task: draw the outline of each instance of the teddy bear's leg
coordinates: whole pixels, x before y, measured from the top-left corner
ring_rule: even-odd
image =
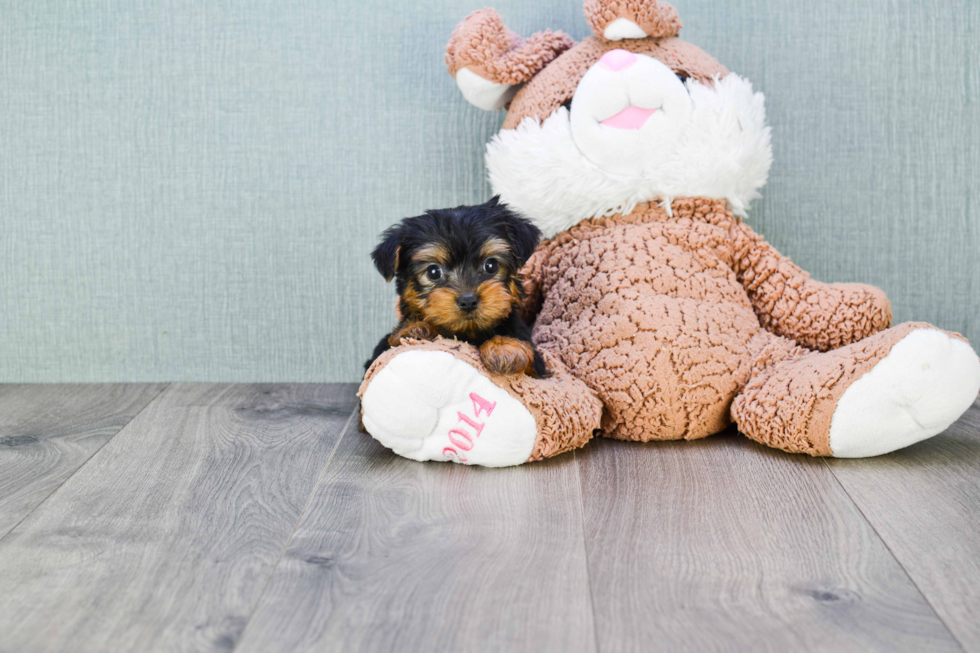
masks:
[[[492,467],[509,466],[553,456],[584,445],[600,426],[601,403],[589,388],[568,373],[559,362],[544,354],[551,376],[545,380],[522,375],[494,376],[484,368],[475,347],[452,340],[438,339],[433,342],[403,345],[384,353],[370,368],[360,389],[363,425],[374,438],[399,455],[419,461],[446,461]]]
[[[924,323],[907,323],[878,333],[858,342],[825,353],[786,349],[781,361],[762,360],[733,405],[731,414],[742,432],[761,443],[793,453],[852,458],[877,456],[903,448],[944,431],[970,407],[980,391],[980,360],[964,338]],[[772,335],[774,341],[787,341]]]

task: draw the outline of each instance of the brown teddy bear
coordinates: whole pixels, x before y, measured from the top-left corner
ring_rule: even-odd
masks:
[[[972,404],[980,390],[980,359],[963,337],[920,322],[891,327],[891,308],[883,291],[867,285],[817,283],[741,220],[769,174],[771,150],[763,96],[700,49],[677,38],[682,23],[672,6],[651,0],[585,0],[585,14],[595,34],[578,43],[560,32],[544,31],[524,40],[507,30],[494,9],[475,11],[456,28],[447,49],[447,64],[465,98],[483,109],[509,108],[502,130],[487,147],[486,162],[494,192],[542,229],[546,239],[525,267],[526,317],[535,320],[533,338],[553,373],[550,378],[490,375],[471,346],[456,341],[410,342],[383,354],[369,370],[360,390],[363,424],[373,436],[396,453],[417,460],[444,460],[489,466],[516,465],[584,446],[594,435],[637,441],[695,439],[718,433],[734,422],[747,437],[784,451],[818,456],[863,457],[888,453],[942,432]]]

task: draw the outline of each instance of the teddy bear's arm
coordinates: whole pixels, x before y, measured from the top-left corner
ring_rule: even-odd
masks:
[[[849,283],[827,284],[811,279],[809,274],[791,262],[740,220],[732,226],[732,236],[735,247],[735,270],[741,283],[746,290],[763,327],[776,335],[789,338],[810,349],[825,351],[839,348],[879,332],[891,326],[892,314],[890,303],[882,290],[869,285]]]
[[[521,312],[522,318],[529,324],[533,322],[541,308],[543,301],[543,281],[544,263],[547,257],[547,244],[542,244],[524,265],[521,271],[523,278],[524,299]]]

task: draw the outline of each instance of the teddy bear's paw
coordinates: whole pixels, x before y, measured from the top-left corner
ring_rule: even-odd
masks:
[[[829,437],[830,448],[836,458],[861,458],[885,454],[908,446],[943,432],[971,406],[980,391],[980,360],[967,342],[935,329],[915,329],[893,346],[889,353],[849,387],[840,398],[832,419]]]
[[[537,429],[534,417],[520,402],[468,364],[443,351],[416,351],[398,354],[374,376],[362,397],[363,423],[369,433],[396,454],[418,461],[446,461],[491,467],[518,465],[529,460],[537,438]]]

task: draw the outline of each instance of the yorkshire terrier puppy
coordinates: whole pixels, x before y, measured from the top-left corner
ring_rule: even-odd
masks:
[[[385,351],[400,344],[403,338],[430,340],[438,336],[462,340],[478,347],[483,364],[493,373],[507,375],[524,373],[543,378],[548,375],[543,359],[531,342],[531,331],[518,312],[525,294],[520,269],[537,247],[541,234],[535,226],[516,214],[496,197],[481,205],[429,211],[420,216],[408,218],[387,230],[372,255],[376,267],[387,281],[396,280],[401,321],[392,333],[380,341],[366,367]]]

